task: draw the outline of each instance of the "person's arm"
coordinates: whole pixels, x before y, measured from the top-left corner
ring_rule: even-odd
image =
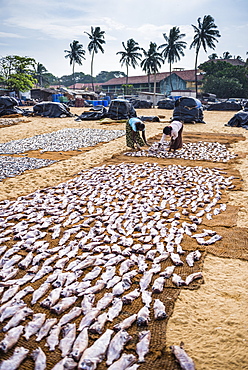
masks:
[[[132,135],[133,141],[137,146],[138,149],[141,149],[140,146],[137,142],[136,137],[136,133],[133,129],[132,131]]]
[[[145,131],[142,131],[142,137],[146,145],[149,146],[149,145],[146,140]]]

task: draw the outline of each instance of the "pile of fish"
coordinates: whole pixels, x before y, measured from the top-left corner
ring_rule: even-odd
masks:
[[[118,165],[102,166],[83,171],[70,181],[20,197],[13,201],[7,200],[0,202],[0,319],[2,331],[0,338],[0,350],[7,354],[14,348],[14,353],[0,363],[0,370],[15,369],[26,359],[33,359],[35,369],[47,369],[45,352],[55,351],[61,359],[52,370],[68,369],[95,370],[102,361],[109,370],[137,369],[149,353],[152,332],[150,326],[151,322],[168,318],[164,289],[169,286],[189,286],[194,280],[204,278],[196,265],[202,256],[196,245],[210,245],[220,240],[221,236],[212,230],[204,229],[202,225],[204,218],[211,218],[226,210],[226,205],[221,202],[222,193],[227,189],[233,189],[232,179],[217,169],[173,165],[162,167],[155,163],[133,164],[122,163]],[[184,236],[191,237],[193,247],[183,250]],[[17,343],[22,337],[31,345],[32,351]],[[133,346],[132,354],[125,346],[132,340]],[[187,267],[187,273],[180,273],[182,266]],[[135,327],[137,335],[129,334]],[[132,309],[125,309],[126,305],[131,305]]]
[[[217,142],[204,142],[200,141],[196,143],[183,143],[183,148],[175,151],[168,151],[168,142],[165,142],[160,148],[158,142],[153,143],[148,150],[141,149],[141,150],[134,152],[127,152],[123,155],[138,157],[143,157],[170,158],[178,158],[188,160],[206,161],[217,162],[221,162],[225,163],[236,157],[235,153],[229,151],[224,144],[221,144]]]
[[[6,178],[13,177],[14,177],[21,174],[22,173],[27,170],[31,170],[40,168],[48,166],[57,161],[53,160],[43,159],[36,158],[24,157],[22,157],[0,156],[0,181]]]
[[[24,121],[24,119],[22,118],[0,118],[0,127],[4,126],[8,126],[15,125],[19,123]]]
[[[66,128],[61,130],[50,133],[39,135],[34,136],[34,137],[17,140],[15,140],[5,143],[0,143],[0,154],[14,154],[23,153],[32,150],[41,150],[41,152],[52,151],[67,151],[76,150],[80,148],[89,146],[93,146],[101,142],[108,142],[115,139],[125,135],[125,130],[115,130],[93,129],[86,128],[82,129],[70,128]]]

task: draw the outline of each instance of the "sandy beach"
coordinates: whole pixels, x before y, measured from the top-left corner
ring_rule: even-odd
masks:
[[[248,260],[243,258],[224,258],[207,252],[204,262],[203,269],[204,283],[197,290],[182,289],[176,301],[173,313],[168,322],[167,329],[164,340],[167,349],[172,345],[178,344],[182,341],[188,354],[194,361],[197,370],[244,370],[248,368]],[[18,176],[0,181],[0,201],[6,199],[13,200],[21,196],[29,194],[39,189],[55,186],[72,178],[82,170],[88,169],[106,163],[115,156],[127,150],[124,136],[107,143],[101,143],[93,147],[67,153],[43,153],[33,152],[26,155],[41,158],[56,159],[57,162],[47,167],[25,172]],[[248,226],[248,166],[247,149],[248,131],[241,128],[236,128],[224,126],[236,112],[224,112],[204,111],[204,120],[207,124],[184,124],[184,134],[217,134],[240,135],[240,140],[231,144],[230,150],[241,155],[232,166],[240,173],[242,180],[242,189],[227,192],[228,199],[227,205],[238,207],[237,227],[246,230]],[[101,124],[95,121],[75,121],[75,117],[59,118],[25,117],[22,122],[12,126],[0,128],[0,142],[5,143],[13,140],[22,139],[59,130],[63,128],[96,128],[116,130],[125,129],[125,123],[111,124]],[[161,122],[146,122],[146,135],[148,140],[157,135],[161,135],[163,127],[170,119],[173,111],[158,109],[136,109],[137,115],[154,116],[161,116]],[[80,115],[85,108],[71,108],[71,112]],[[141,364],[140,369],[148,369],[147,364]],[[192,161],[191,166],[198,165]]]

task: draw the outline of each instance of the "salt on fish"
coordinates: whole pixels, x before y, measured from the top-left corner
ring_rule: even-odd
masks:
[[[136,351],[138,355],[138,362],[140,363],[145,362],[145,357],[148,352],[149,352],[149,348],[151,337],[151,333],[148,329],[147,331],[143,331],[139,333],[139,341],[136,346]]]

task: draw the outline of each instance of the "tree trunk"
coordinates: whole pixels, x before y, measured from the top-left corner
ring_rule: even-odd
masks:
[[[127,71],[126,82],[125,95],[127,95],[128,83],[128,63],[127,66]]]
[[[196,51],[195,66],[195,84],[196,98],[197,98],[198,91],[197,80],[197,64],[198,58],[199,48],[197,48]]]
[[[148,91],[150,92],[151,91],[150,80],[150,73],[148,73]]]
[[[171,93],[173,90],[173,86],[171,78],[172,71],[171,70],[171,61],[170,63],[170,79],[171,89]]]
[[[94,49],[92,53],[91,66],[91,74],[92,86],[92,90],[94,93],[94,89],[93,74],[93,63],[94,53]]]
[[[74,71],[75,67],[75,63],[73,60],[73,81],[74,83],[73,88],[75,91],[75,75]]]
[[[153,98],[153,107],[155,107],[155,102],[156,88],[156,71],[154,74],[154,90],[153,95],[154,93]]]

